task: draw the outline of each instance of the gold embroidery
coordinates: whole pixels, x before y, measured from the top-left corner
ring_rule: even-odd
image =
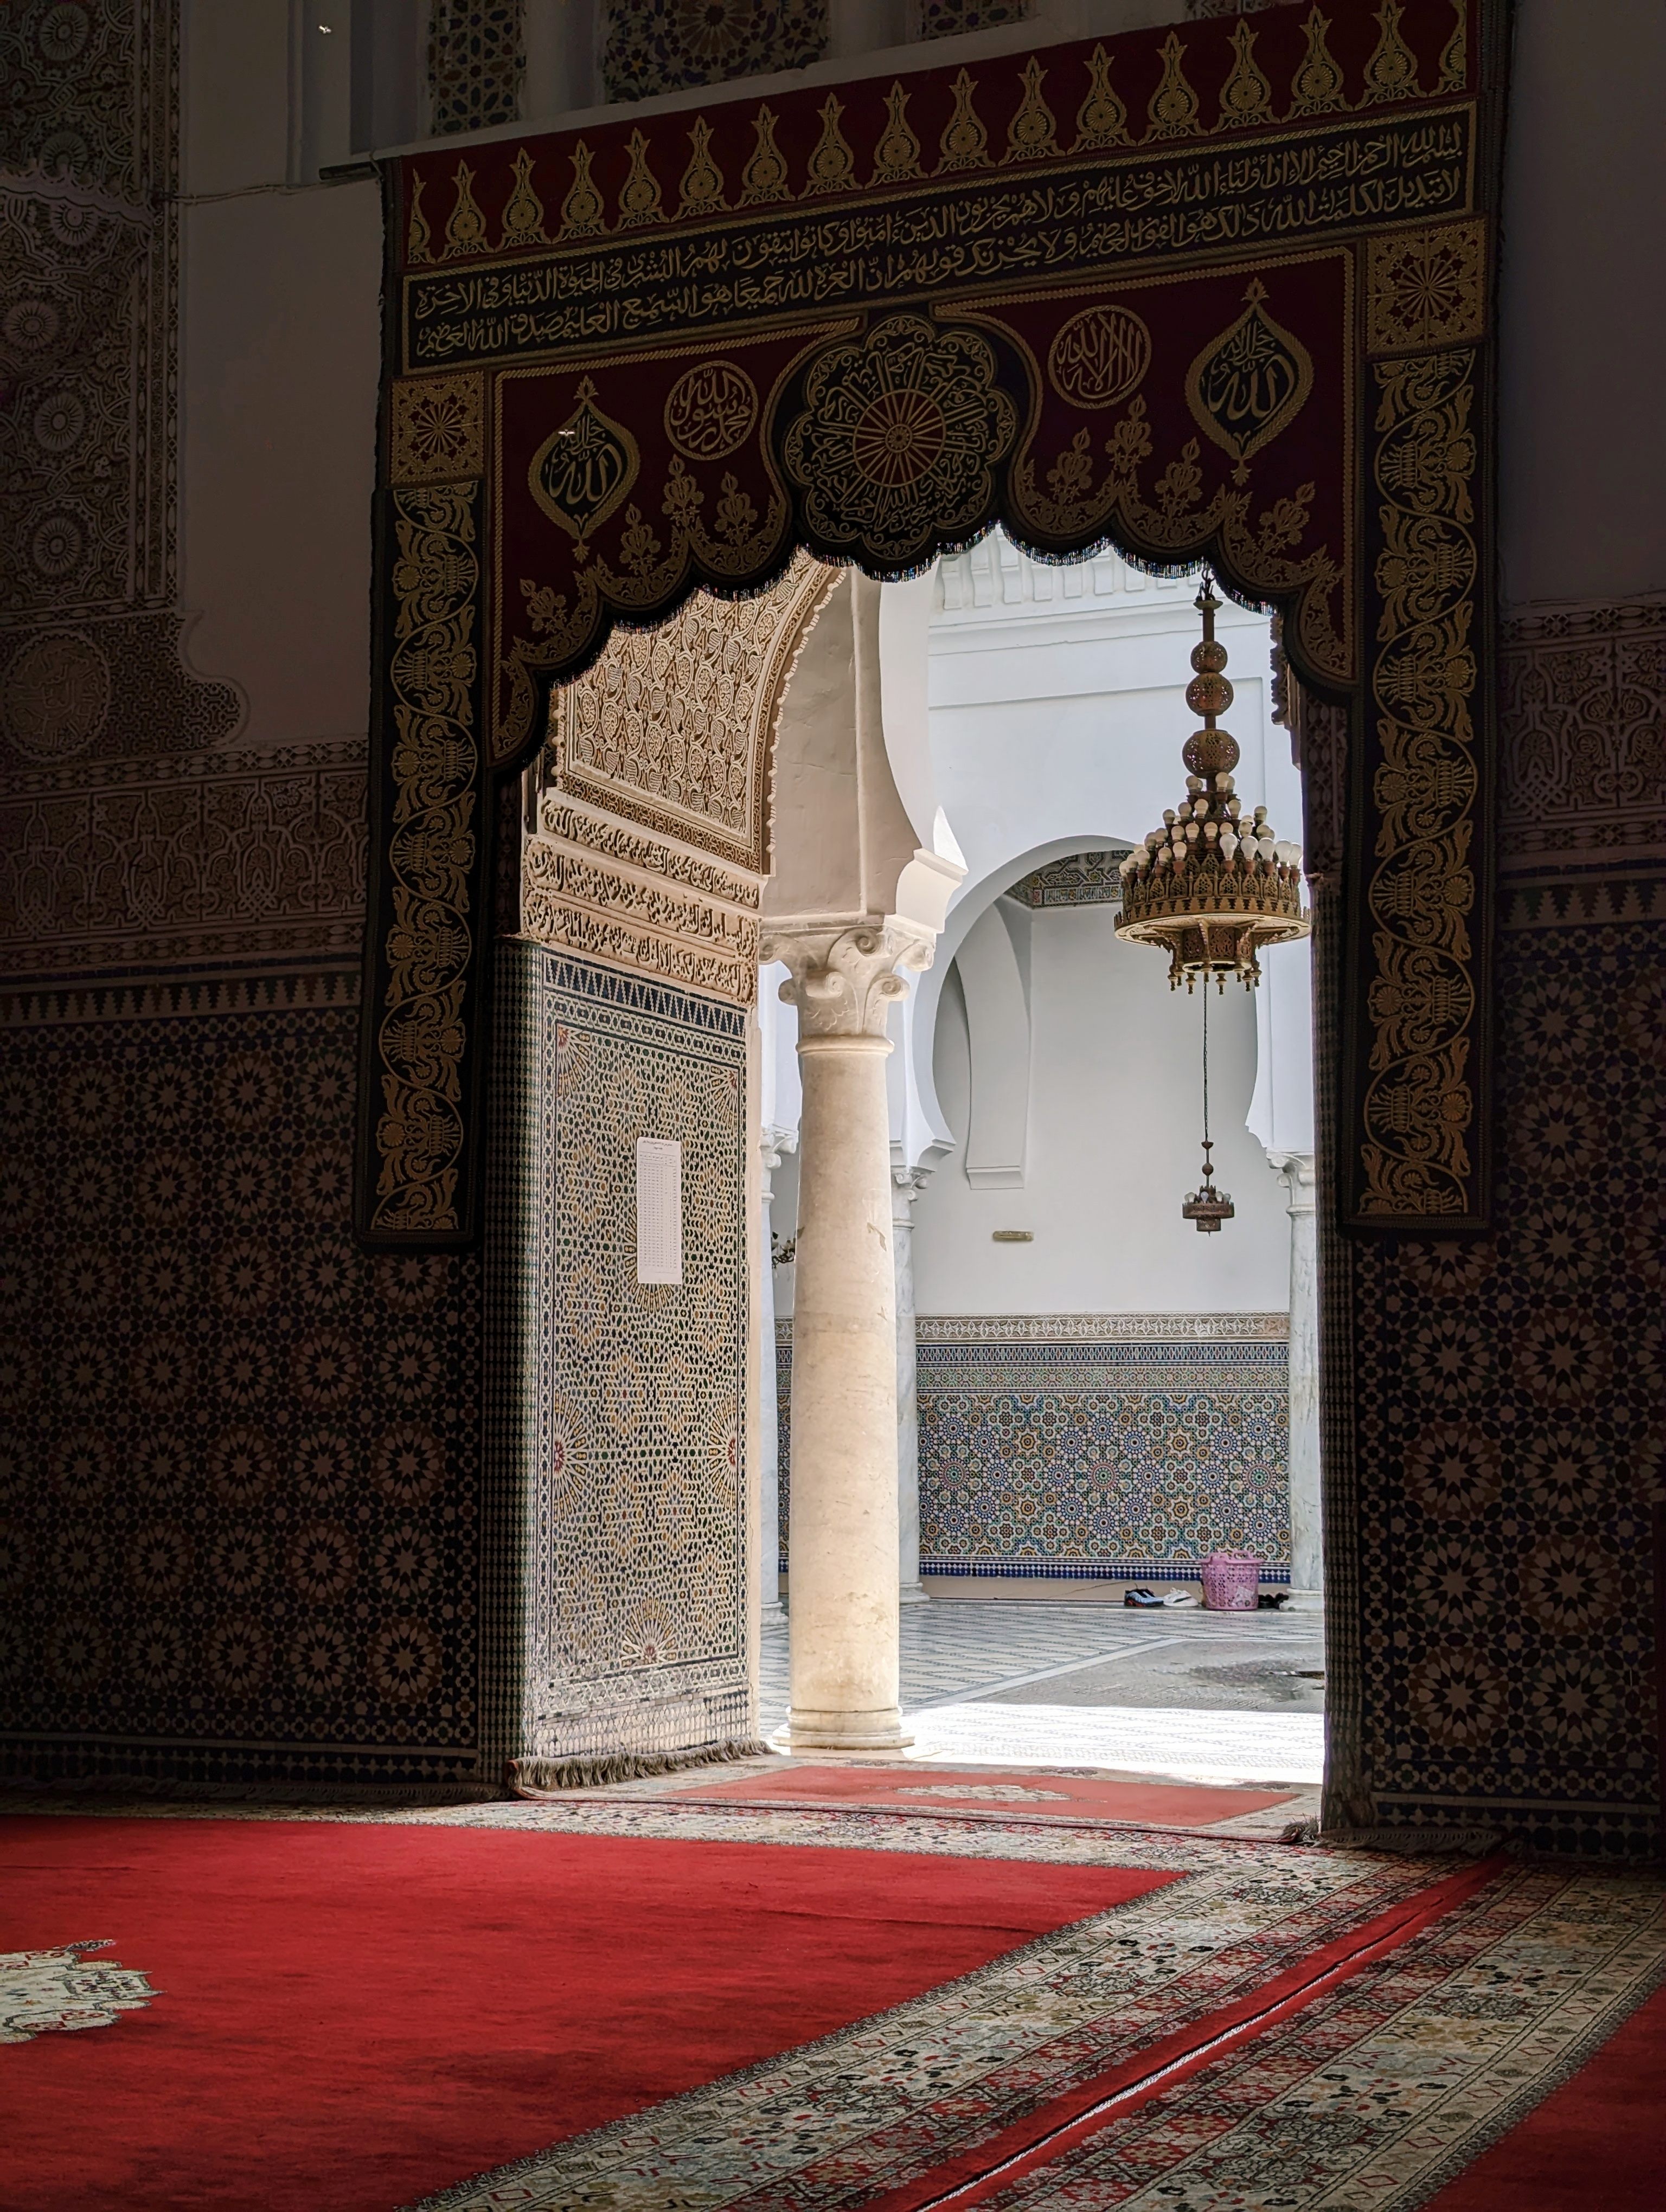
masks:
[[[1112,88],[1110,59],[1103,46],[1097,46],[1088,63],[1090,89],[1077,115],[1077,136],[1073,151],[1081,152],[1129,144],[1126,106]]]
[[[399,380],[392,384],[391,398],[388,481],[395,485],[479,477],[483,472],[483,379],[476,372],[454,375]]]
[[[952,87],[955,107],[941,137],[938,173],[984,166],[988,160],[988,134],[974,107],[975,82],[964,68],[958,72]]]
[[[562,204],[561,234],[562,240],[602,235],[606,230],[604,204],[592,177],[592,155],[584,141],[580,140],[570,156],[575,177]]]
[[[514,187],[504,211],[502,243],[504,247],[550,243],[544,230],[544,210],[531,183],[532,162],[531,155],[523,148],[514,158]]]
[[[410,214],[407,243],[407,259],[413,264],[427,263],[433,259],[429,227],[421,210],[421,198],[424,188],[423,179],[414,174],[411,179]]]
[[[390,760],[393,799],[387,859],[392,876],[391,921],[385,947],[388,974],[377,1039],[382,1108],[374,1133],[379,1169],[372,1226],[418,1235],[453,1231],[460,1226],[457,1186],[464,1142],[461,1077],[465,1045],[464,994],[472,948],[469,889],[475,854],[474,634],[478,575],[471,485],[408,489],[392,494],[397,556],[393,565],[394,647],[388,667],[395,730]]]
[[[724,180],[710,151],[710,126],[703,118],[697,119],[690,135],[692,152],[682,178],[679,191],[679,216],[696,216],[727,207]]]
[[[787,165],[775,141],[776,118],[766,104],[763,104],[754,119],[755,146],[742,172],[742,205],[758,204],[791,198]]]
[[[830,94],[820,111],[823,126],[821,135],[811,157],[804,197],[814,197],[851,189],[854,183],[854,154],[839,126],[843,107],[835,94]]]
[[[992,469],[1012,445],[1018,418],[1012,401],[999,387],[996,356],[985,338],[970,330],[943,328],[915,315],[897,314],[879,321],[861,338],[826,347],[806,379],[804,406],[789,428],[781,451],[787,470],[805,492],[804,512],[812,530],[826,544],[860,547],[865,554],[885,562],[909,561],[929,552],[934,540],[973,526],[987,511],[993,490]]]
[[[1246,21],[1241,18],[1233,32],[1234,64],[1222,88],[1217,129],[1245,128],[1274,121],[1270,82],[1254,58],[1255,34]]]
[[[1198,128],[1198,99],[1183,75],[1184,46],[1177,34],[1170,30],[1162,47],[1163,73],[1147,110],[1150,125],[1146,136],[1148,141],[1193,135]]]
[[[1441,56],[1437,93],[1461,92],[1466,88],[1468,73],[1467,34],[1468,0],[1452,0],[1456,24]]]
[[[663,221],[664,214],[660,187],[648,161],[648,142],[641,130],[633,130],[629,144],[629,168],[619,198],[619,226],[622,229]]]
[[[757,421],[758,397],[751,379],[733,362],[713,359],[696,365],[680,377],[668,395],[662,416],[667,437],[678,452],[703,464],[727,457],[746,441]]]
[[[1306,52],[1293,83],[1289,118],[1333,112],[1349,105],[1343,95],[1343,75],[1330,54],[1325,40],[1329,23],[1315,4],[1305,21]]]
[[[1003,157],[1004,163],[1042,158],[1058,154],[1055,119],[1041,93],[1045,73],[1032,54],[1023,72],[1024,96],[1008,127],[1006,151]]]
[[[1415,96],[1419,90],[1416,59],[1399,30],[1402,9],[1397,0],[1385,0],[1377,11],[1380,29],[1379,40],[1366,66],[1361,106]]]
[[[487,240],[484,219],[472,195],[473,173],[465,161],[459,161],[454,174],[454,205],[446,229],[447,256],[487,251]]]
[[[888,122],[875,149],[875,164],[871,181],[876,185],[894,183],[921,176],[919,140],[905,118],[909,95],[899,83],[894,83],[886,99]]]
[[[574,412],[539,446],[528,467],[527,483],[537,505],[583,549],[590,532],[617,507],[635,482],[640,464],[637,445],[629,431],[595,405],[595,385],[587,375],[578,383]]]
[[[1201,350],[1190,365],[1186,381],[1187,398],[1194,416],[1208,435],[1234,459],[1233,482],[1248,482],[1248,460],[1287,427],[1303,408],[1313,387],[1312,360],[1298,339],[1265,311],[1266,287],[1256,277],[1246,289],[1247,307],[1231,325]]]
[[[1061,327],[1049,349],[1047,365],[1049,381],[1061,396],[1074,405],[1097,411],[1127,398],[1141,382],[1151,361],[1152,343],[1148,326],[1131,309],[1109,305],[1085,309]]]
[[[1424,231],[1372,238],[1368,251],[1367,345],[1373,354],[1476,341],[1486,329],[1485,228],[1478,219]]]
[[[1379,757],[1371,787],[1378,823],[1368,897],[1374,973],[1366,1000],[1371,1038],[1359,1212],[1371,1217],[1457,1215],[1468,1210],[1469,1136],[1476,1107],[1468,1071],[1474,992],[1469,925],[1476,890],[1469,856],[1479,787],[1472,707],[1479,674],[1469,637],[1478,570],[1470,479],[1477,458],[1470,428],[1472,355],[1450,352],[1378,364],[1376,473],[1382,543],[1374,573],[1381,603],[1372,687]]]

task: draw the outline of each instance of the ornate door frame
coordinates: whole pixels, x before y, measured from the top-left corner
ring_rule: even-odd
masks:
[[[422,152],[387,169],[386,333],[376,546],[379,655],[356,1222],[367,1243],[406,1249],[466,1244],[480,1227],[487,942],[497,793],[541,745],[550,690],[593,663],[615,624],[663,622],[698,587],[739,598],[772,583],[802,548],[884,578],[909,574],[998,522],[1040,558],[1067,559],[1107,541],[1148,563],[1212,562],[1235,593],[1282,611],[1284,649],[1306,696],[1347,731],[1334,1221],[1354,1230],[1454,1233],[1486,1226],[1493,496],[1492,298],[1507,18],[1504,0],[1334,0],[1073,46],[760,100],[733,86],[703,109]]]

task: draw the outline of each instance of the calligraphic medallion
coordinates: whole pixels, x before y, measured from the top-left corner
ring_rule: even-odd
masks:
[[[538,448],[528,468],[528,486],[540,509],[581,544],[593,528],[616,509],[634,482],[640,465],[637,447],[629,433],[594,405],[595,386],[587,376],[578,386],[575,411]]]
[[[1257,277],[1246,289],[1246,311],[1195,357],[1187,374],[1186,393],[1193,415],[1209,437],[1234,458],[1234,482],[1245,481],[1249,459],[1286,428],[1304,407],[1315,380],[1311,358],[1299,340],[1265,311],[1266,288]]]
[[[1116,306],[1097,306],[1085,310],[1064,325],[1055,338],[1048,356],[1048,377],[1061,398],[1087,410],[1104,410],[1128,398],[1140,384],[1151,361],[1152,343],[1148,328],[1137,314]]]
[[[1009,449],[1017,429],[1017,409],[995,384],[996,358],[988,343],[974,331],[943,328],[916,316],[901,313],[881,321],[860,339],[829,347],[809,373],[804,410],[788,430],[784,451],[787,467],[804,492],[810,527],[830,544],[855,545],[887,562],[909,561],[928,550],[933,540],[975,526],[993,499],[992,467]]]
[[[753,381],[737,365],[721,360],[708,360],[688,370],[672,388],[664,409],[664,427],[672,446],[690,460],[712,463],[735,452],[745,443],[757,422],[758,398]]]

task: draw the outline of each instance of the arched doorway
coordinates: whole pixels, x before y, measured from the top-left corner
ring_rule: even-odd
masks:
[[[1326,1196],[1327,1229],[1446,1236],[1485,1222],[1485,936],[1463,921],[1485,870],[1488,702],[1474,656],[1488,634],[1486,271],[1499,53],[1476,25],[1418,0],[1386,31],[1362,17],[1335,33],[1277,9],[1256,32],[1253,70],[1224,23],[994,64],[961,85],[926,72],[824,101],[727,100],[638,129],[413,157],[399,167],[384,501],[386,683],[376,839],[380,893],[367,989],[360,1225],[389,1244],[466,1241],[478,1220],[489,796],[541,740],[543,687],[582,669],[614,623],[660,620],[697,584],[739,593],[780,576],[794,545],[894,576],[995,520],[1054,558],[1110,538],[1146,560],[1212,558],[1239,591],[1282,606],[1309,790],[1330,804],[1350,737],[1355,753],[1344,888],[1322,900],[1321,1016],[1336,1079],[1325,1102],[1340,1181]],[[1335,1802],[1363,1816],[1371,1789],[1362,1760],[1406,1685],[1368,1723],[1357,1655],[1358,1576],[1342,1575]],[[1359,1326],[1343,1265],[1329,1268],[1329,1403],[1345,1438]]]

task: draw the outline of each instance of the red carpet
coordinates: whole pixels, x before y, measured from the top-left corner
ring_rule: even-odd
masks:
[[[1064,1775],[1055,1770],[1012,1771],[988,1768],[954,1770],[921,1763],[891,1767],[805,1765],[755,1773],[725,1784],[697,1783],[676,1794],[717,1799],[810,1804],[839,1803],[936,1814],[995,1813],[1028,1820],[1061,1818],[1199,1828],[1291,1801],[1289,1792],[1122,1782]]]
[[[1456,2179],[1428,2202],[1428,2212],[1592,2212],[1666,2204],[1666,1990],[1662,1990],[1635,2012],[1586,2064]]]
[[[0,2152],[0,2200],[9,2212],[173,2212],[209,2207],[264,2212],[380,2212],[799,2045],[977,1967],[1042,1934],[1163,1885],[1166,1874],[811,1847],[561,1836],[481,1829],[262,1821],[80,1820],[63,1816],[0,1821],[0,1951],[113,1939],[98,1960],[144,1972],[156,1999],[106,2027],[42,2034],[3,2052],[10,2087]]]

